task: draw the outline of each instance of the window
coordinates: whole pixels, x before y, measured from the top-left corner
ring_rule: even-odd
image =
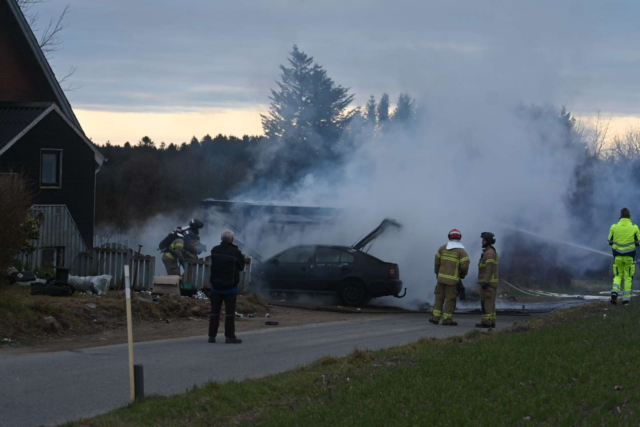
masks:
[[[40,187],[61,188],[62,158],[62,150],[55,150],[47,149],[41,151],[41,162]]]
[[[340,261],[341,251],[338,249],[326,247],[320,247],[317,252],[316,259],[316,263],[339,263]]]
[[[63,266],[65,262],[65,247],[47,247],[42,249],[42,265],[45,265],[53,267],[59,266]]]
[[[355,262],[355,257],[350,253],[343,251],[341,253],[341,263],[351,263]]]
[[[308,246],[306,247],[300,247],[294,248],[286,252],[279,257],[278,260],[281,263],[308,263],[309,259],[313,252],[313,246]]]

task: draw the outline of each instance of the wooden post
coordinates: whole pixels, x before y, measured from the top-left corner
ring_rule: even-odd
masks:
[[[125,290],[126,298],[126,309],[128,333],[129,366],[130,380],[130,398],[131,402],[135,402],[135,387],[134,364],[133,339],[132,324],[131,292],[130,283],[129,265],[125,265],[124,268]]]

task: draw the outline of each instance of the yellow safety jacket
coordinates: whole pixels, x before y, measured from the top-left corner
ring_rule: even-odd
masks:
[[[469,265],[470,261],[468,255],[464,249],[460,248],[454,248],[447,250],[447,245],[442,245],[436,254],[435,259],[435,272],[438,282],[447,285],[455,285],[468,274]]]
[[[612,248],[614,257],[617,256],[629,256],[635,258],[637,247],[640,246],[640,231],[637,225],[633,224],[629,218],[621,218],[618,223],[611,226],[608,241]]]
[[[479,263],[478,280],[478,284],[487,283],[493,288],[497,288],[499,281],[498,267],[499,263],[499,258],[494,246],[489,246],[483,250],[483,254]]]
[[[174,259],[183,259],[183,251],[185,243],[182,238],[176,238],[170,246],[168,251],[164,252],[163,256],[167,258]]]

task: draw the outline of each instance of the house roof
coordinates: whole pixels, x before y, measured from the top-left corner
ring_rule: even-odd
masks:
[[[105,159],[95,146],[84,134],[61,110],[56,103],[14,103],[0,102],[0,156],[23,137],[26,133],[42,120],[43,118],[52,113],[57,114],[70,126],[93,151],[95,160],[100,167]]]
[[[64,115],[72,122],[77,129],[84,134],[80,125],[65,94],[39,45],[39,44],[20,8],[15,0],[0,0],[0,8],[0,13],[8,8],[10,14],[4,18],[13,18],[14,23],[20,31],[13,34],[16,38],[23,42],[26,48],[21,53],[32,56],[39,69],[52,91],[56,102]]]

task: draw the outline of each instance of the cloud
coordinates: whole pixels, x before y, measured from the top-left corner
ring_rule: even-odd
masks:
[[[187,1],[151,0],[97,2],[92,0],[74,0],[68,26],[64,34],[65,48],[52,60],[57,69],[66,70],[71,64],[79,67],[73,82],[83,88],[69,94],[74,106],[81,108],[99,108],[111,111],[153,111],[159,107],[179,110],[212,107],[244,107],[265,103],[290,48],[294,42],[325,66],[336,81],[353,89],[358,95],[357,101],[363,104],[370,93],[415,91],[414,68],[422,69],[422,79],[433,87],[438,86],[440,65],[446,63],[451,71],[477,66],[479,60],[507,51],[513,53],[513,68],[528,65],[527,57],[532,54],[562,67],[565,79],[559,82],[560,100],[585,112],[604,110],[639,115],[635,94],[638,83],[635,74],[640,30],[626,18],[640,12],[640,3],[627,1],[603,3],[597,0],[516,2],[501,0],[472,0],[436,1],[400,0],[395,2],[358,0],[317,2],[296,0]],[[42,16],[52,15],[66,4],[66,0],[53,0],[41,6]]]

